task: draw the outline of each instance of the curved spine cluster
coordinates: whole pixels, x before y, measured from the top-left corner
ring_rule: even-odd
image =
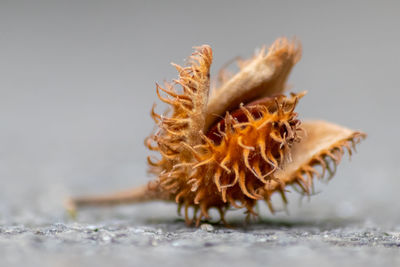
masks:
[[[158,163],[151,162],[152,166],[163,169],[159,174],[160,186],[171,193],[171,197],[178,203],[185,206],[185,217],[188,222],[188,208],[193,206],[196,214],[199,209],[201,215],[195,219],[198,221],[202,218],[208,218],[208,210],[213,207],[217,208],[223,217],[223,207],[233,206],[237,208],[245,207],[249,214],[255,214],[253,207],[257,200],[269,198],[265,194],[272,180],[278,182],[283,190],[285,184],[272,174],[278,169],[285,158],[289,155],[290,146],[299,140],[300,123],[294,110],[299,96],[293,94],[290,98],[280,95],[275,97],[271,97],[254,105],[241,106],[239,111],[231,114],[227,112],[225,118],[206,134],[199,133],[201,140],[200,144],[194,146],[184,140],[179,140],[181,153],[171,154],[160,153],[163,157]],[[161,137],[154,134],[151,138],[158,141]],[[160,146],[166,143],[159,142],[158,151],[162,151]],[[216,140],[214,135],[221,136],[220,140]],[[185,153],[190,151],[190,156]]]
[[[182,86],[182,93],[178,93],[172,84],[166,84],[166,89],[157,84],[157,94],[160,100],[170,105],[172,114],[168,117],[167,114],[161,115],[154,112],[154,105],[151,114],[159,128],[156,133],[149,136],[145,142],[147,146],[150,150],[158,151],[162,158],[156,162],[148,157],[148,161],[151,167],[149,171],[159,176],[159,185],[164,189],[174,194],[185,182],[186,178],[190,172],[189,166],[193,160],[192,153],[182,143],[192,146],[199,144],[201,140],[199,133],[204,128],[205,114],[205,108],[208,100],[209,86],[209,72],[212,60],[212,52],[209,46],[198,47],[195,53],[190,57],[189,66],[183,67],[173,64],[179,72],[179,80],[174,80],[174,84]],[[164,92],[168,96],[163,96],[160,91]]]
[[[216,126],[214,132],[210,131],[207,135],[211,136],[217,134],[222,137],[218,142],[203,134],[204,144],[195,147],[192,151],[197,161],[193,166],[194,171],[188,181],[189,187],[183,188],[176,198],[177,203],[181,198],[186,200],[186,205],[200,205],[203,217],[208,217],[207,210],[211,207],[230,205],[236,207],[245,207],[249,213],[254,213],[252,209],[256,201],[265,198],[264,194],[272,181],[278,182],[283,189],[285,184],[273,176],[274,172],[278,169],[285,158],[290,154],[289,150],[292,144],[299,141],[300,122],[296,119],[297,115],[294,111],[298,96],[294,95],[289,99],[283,96],[272,97],[262,105],[251,106],[247,107],[242,105],[239,113],[226,114],[225,119]],[[240,114],[244,114],[244,118],[238,119]]]

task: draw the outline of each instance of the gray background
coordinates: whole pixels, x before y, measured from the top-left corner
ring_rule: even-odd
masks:
[[[398,251],[380,242],[374,245],[369,238],[364,245],[324,241],[323,231],[329,231],[341,241],[359,237],[357,233],[388,234],[395,246],[399,245],[400,217],[398,210],[400,180],[398,158],[399,141],[398,80],[400,57],[400,4],[396,1],[112,1],[2,1],[0,8],[0,264],[24,264],[42,254],[37,263],[43,265],[116,264],[133,264],[136,260],[156,264],[179,264],[182,257],[190,260],[195,267],[200,264],[199,255],[209,255],[209,263],[216,263],[221,257],[233,260],[231,264],[276,262],[288,266],[296,262],[338,264],[346,260],[356,264],[400,261]],[[240,225],[232,232],[209,232],[187,228],[177,218],[174,204],[151,204],[80,212],[77,223],[68,219],[62,206],[63,200],[70,195],[105,192],[129,188],[147,182],[145,157],[148,153],[143,145],[143,140],[154,126],[148,112],[156,100],[155,82],[174,79],[177,75],[170,62],[182,64],[195,45],[210,44],[214,53],[213,75],[225,63],[236,56],[250,57],[255,48],[270,44],[279,36],[296,37],[303,43],[303,57],[294,70],[289,80],[295,92],[309,90],[297,108],[301,118],[321,118],[367,132],[369,138],[361,143],[351,163],[345,157],[335,177],[328,185],[318,183],[319,194],[301,202],[298,194],[291,193],[288,216],[284,211],[273,217],[262,205],[261,209],[264,222],[249,228]],[[112,243],[104,243],[95,229],[106,232],[119,231],[127,240],[113,236]],[[165,240],[161,248],[148,248],[130,240],[149,238],[148,246],[156,238]],[[207,248],[204,239],[223,243],[230,240],[232,254],[221,252],[221,244]],[[270,245],[253,239],[259,236],[271,236],[268,229],[278,236]],[[180,240],[180,234],[194,241],[177,249],[172,241]],[[316,233],[313,238],[300,239],[297,233],[307,232]],[[239,221],[243,218],[240,211],[231,215]],[[80,231],[88,231],[88,237],[79,236]],[[278,243],[293,238],[293,243]]]

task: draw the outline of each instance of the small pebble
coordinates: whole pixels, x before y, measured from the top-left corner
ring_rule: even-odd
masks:
[[[205,231],[210,232],[214,230],[214,227],[212,225],[205,223],[204,224],[200,224],[202,225],[200,226],[201,230]]]

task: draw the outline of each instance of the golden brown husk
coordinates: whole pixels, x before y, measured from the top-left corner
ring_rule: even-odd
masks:
[[[265,48],[251,59],[240,62],[240,71],[222,84],[209,99],[212,52],[210,47],[205,45],[197,48],[190,58],[189,65],[185,67],[174,65],[179,72],[179,79],[162,87],[157,84],[157,94],[160,100],[168,104],[170,108],[165,114],[159,115],[152,109],[151,115],[159,128],[144,141],[148,148],[159,153],[160,159],[148,158],[149,171],[157,176],[156,180],[151,182],[140,190],[101,198],[77,199],[70,201],[71,205],[115,204],[121,202],[136,202],[154,200],[176,201],[179,208],[184,207],[186,222],[199,224],[200,220],[209,217],[209,208],[217,208],[223,222],[225,212],[229,207],[244,208],[248,215],[256,215],[253,209],[258,200],[265,200],[272,212],[271,194],[278,191],[286,203],[285,190],[287,185],[297,186],[304,194],[310,194],[314,176],[322,177],[327,169],[331,176],[335,171],[331,169],[330,160],[335,167],[339,162],[346,148],[350,154],[355,145],[366,134],[322,121],[309,121],[301,125],[294,110],[299,100],[305,93],[293,94],[287,97],[281,93],[285,90],[288,75],[301,56],[301,45],[297,42],[281,38],[274,43],[265,55]],[[189,210],[192,206],[194,216],[189,218]],[[317,165],[321,165],[321,172],[316,170]]]

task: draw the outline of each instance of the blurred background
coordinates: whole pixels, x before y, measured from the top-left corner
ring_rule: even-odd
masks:
[[[388,225],[398,224],[400,219],[397,204],[400,200],[400,166],[397,162],[399,151],[399,97],[398,82],[400,57],[399,48],[400,3],[396,1],[8,1],[2,0],[0,6],[0,223],[20,223],[34,224],[61,221],[66,219],[62,204],[64,199],[71,195],[106,192],[125,189],[145,183],[151,178],[146,175],[146,150],[142,142],[153,128],[149,113],[152,103],[157,102],[154,83],[175,78],[177,74],[170,62],[181,64],[191,54],[193,45],[210,44],[214,53],[212,72],[214,77],[220,67],[236,56],[247,57],[264,44],[269,45],[280,36],[297,37],[303,43],[303,56],[288,80],[295,92],[308,90],[308,95],[302,99],[297,110],[302,118],[320,118],[367,132],[369,137],[360,144],[350,163],[346,155],[335,176],[328,185],[317,183],[319,194],[299,205],[299,194],[290,193],[289,216],[284,213],[277,214],[289,220],[312,220],[324,218],[341,218]],[[175,204],[148,204],[113,210],[107,209],[99,210],[96,214],[110,219],[115,215],[130,218],[152,216],[176,218]],[[265,218],[272,217],[266,209],[261,215]]]

